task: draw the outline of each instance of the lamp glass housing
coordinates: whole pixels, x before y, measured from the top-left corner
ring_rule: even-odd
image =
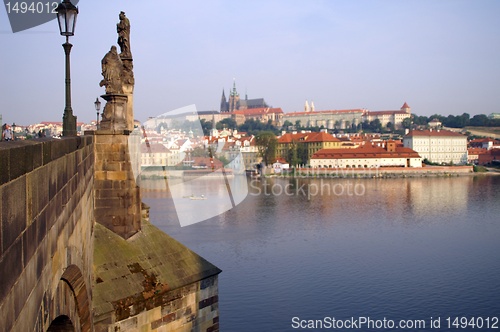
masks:
[[[65,0],[61,3],[60,3],[56,9],[60,33],[63,36],[74,36],[75,27],[78,13],[78,8],[72,4],[69,0]]]
[[[101,103],[97,97],[96,100],[94,103],[96,111],[99,111],[101,106]]]

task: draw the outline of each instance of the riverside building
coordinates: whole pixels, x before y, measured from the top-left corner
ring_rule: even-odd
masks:
[[[422,159],[417,152],[409,148],[399,146],[393,141],[388,141],[383,147],[367,145],[353,149],[322,149],[312,155],[310,163],[312,167],[327,168],[367,168],[390,167],[422,167]]]
[[[413,130],[403,137],[403,145],[414,150],[423,158],[433,163],[452,164],[466,164],[468,159],[467,156],[467,137],[458,133],[446,130],[436,130],[431,129],[427,130]]]

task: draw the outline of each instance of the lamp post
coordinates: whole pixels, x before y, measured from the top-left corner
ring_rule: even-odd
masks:
[[[15,133],[16,125],[14,122],[12,125],[12,129],[11,138],[14,142],[15,140]]]
[[[94,101],[94,103],[97,115],[96,122],[96,129],[100,128],[99,127],[99,115],[101,104],[101,103],[98,98],[97,96],[95,103]]]
[[[63,117],[63,136],[76,136],[76,118],[73,114],[71,106],[71,92],[70,69],[70,51],[72,46],[69,42],[69,36],[73,36],[78,12],[78,8],[73,5],[69,0],[64,0],[56,9],[60,33],[61,35],[66,37],[66,42],[62,45],[64,49],[66,61],[65,69],[66,101]]]

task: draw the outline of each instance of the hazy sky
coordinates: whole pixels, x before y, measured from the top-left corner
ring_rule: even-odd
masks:
[[[87,0],[80,2],[75,36],[70,38],[73,48],[71,53],[73,110],[79,121],[95,120],[94,100],[105,91],[99,85],[101,78],[101,59],[117,40],[116,27],[119,11],[124,10],[131,23],[131,49],[134,57],[135,89],[135,118],[141,120],[194,103],[198,110],[218,109],[223,87],[227,97],[234,77],[241,97],[247,93],[249,98],[265,98],[266,102],[287,112],[302,111],[305,100],[314,101],[317,110],[361,108],[372,110],[386,110],[399,109],[405,101],[412,107],[412,112],[420,115],[500,112],[500,0],[457,0],[379,1],[341,0],[163,1],[113,0],[107,1]],[[6,123],[28,124],[41,121],[61,121],[64,105],[64,39],[60,34],[55,20],[24,32],[12,34],[4,6],[0,10],[0,113]]]

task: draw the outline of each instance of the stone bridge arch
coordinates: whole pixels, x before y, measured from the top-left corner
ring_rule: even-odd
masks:
[[[63,315],[58,317],[53,321],[52,322],[47,331],[50,332],[71,332],[75,331],[75,329],[73,323],[69,317],[65,315]]]
[[[74,265],[70,265],[65,270],[58,283],[57,288],[49,305],[48,316],[46,321],[51,322],[47,331],[67,331],[84,332],[92,330],[91,301],[84,276],[78,266]]]

